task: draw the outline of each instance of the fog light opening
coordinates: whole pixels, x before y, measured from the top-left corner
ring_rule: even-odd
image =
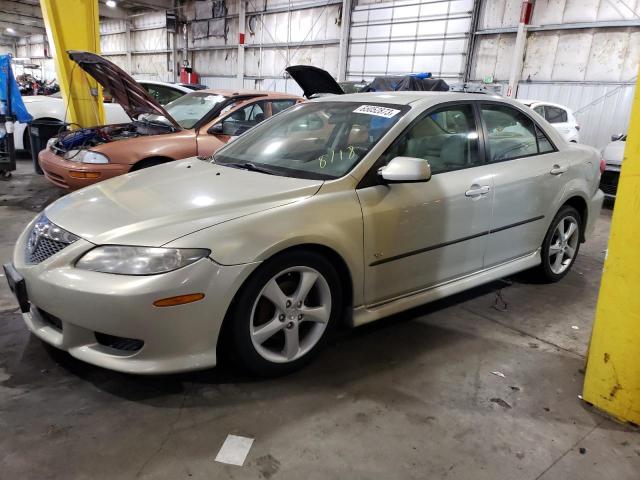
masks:
[[[175,306],[195,302],[203,299],[206,296],[202,293],[192,293],[194,294],[189,294],[166,298],[157,300],[153,302],[153,305],[157,307],[162,307]]]

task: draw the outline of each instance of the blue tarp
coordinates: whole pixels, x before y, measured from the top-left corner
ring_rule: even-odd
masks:
[[[21,96],[18,85],[13,74],[11,67],[11,55],[6,54],[4,55],[0,55],[0,100],[4,101],[7,105],[7,82],[11,82],[11,86],[10,90],[11,94],[11,108],[12,112],[20,123],[30,123],[34,118],[28,113]]]

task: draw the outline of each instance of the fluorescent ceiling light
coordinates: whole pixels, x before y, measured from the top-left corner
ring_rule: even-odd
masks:
[[[116,6],[116,1],[114,0],[107,0],[106,2],[106,6],[111,8],[115,8]]]
[[[15,30],[13,28],[9,27],[6,28],[6,32],[7,32],[11,34],[15,34]]]

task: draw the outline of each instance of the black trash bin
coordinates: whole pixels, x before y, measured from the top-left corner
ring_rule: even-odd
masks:
[[[42,175],[43,173],[38,161],[38,155],[41,150],[45,149],[48,140],[66,129],[67,124],[58,120],[33,120],[29,126],[30,149],[35,172]]]

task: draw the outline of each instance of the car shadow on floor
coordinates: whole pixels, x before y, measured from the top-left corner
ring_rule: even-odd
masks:
[[[404,362],[410,362],[423,351],[454,342],[469,335],[447,329],[445,325],[436,327],[412,320],[433,314],[475,298],[494,293],[509,285],[508,281],[500,280],[406,311],[354,329],[341,328],[328,343],[321,355],[302,371],[286,376],[286,383],[295,382],[312,372],[315,382],[328,376],[336,380],[336,376],[345,379],[363,374],[360,366],[376,364],[382,370],[391,359],[394,366]],[[77,359],[32,337],[27,349],[37,349],[44,345],[49,361],[55,362],[61,372],[93,384],[100,389],[136,402],[160,396],[181,393],[187,388],[200,385],[251,384],[271,383],[283,380],[255,378],[235,365],[228,362],[207,370],[177,374],[150,376],[141,376],[116,372],[91,365]],[[338,372],[326,372],[318,363],[332,364],[331,357],[338,350],[342,364]],[[39,359],[38,363],[41,367],[43,362]],[[380,351],[383,346],[384,354]]]

